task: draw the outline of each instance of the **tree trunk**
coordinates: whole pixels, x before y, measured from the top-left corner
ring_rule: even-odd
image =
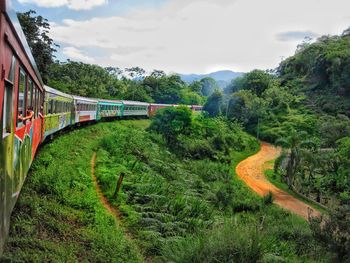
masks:
[[[125,175],[126,174],[122,172],[119,177],[116,187],[113,197],[113,198],[117,198],[119,192],[123,181],[123,179]]]

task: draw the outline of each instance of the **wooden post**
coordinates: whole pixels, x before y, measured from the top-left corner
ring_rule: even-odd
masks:
[[[122,172],[119,177],[116,188],[114,193],[113,198],[116,198],[117,197],[121,187],[123,180],[123,179],[125,175],[125,174],[126,173]]]

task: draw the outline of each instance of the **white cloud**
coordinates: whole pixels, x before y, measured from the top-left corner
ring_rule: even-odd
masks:
[[[35,4],[41,7],[53,8],[54,7],[61,7],[65,6],[69,8],[69,9],[78,10],[88,10],[93,8],[94,7],[102,5],[107,3],[109,1],[107,0],[18,0],[19,2],[24,4],[27,3],[31,4]]]
[[[52,26],[52,37],[57,41],[73,47],[89,50],[89,56],[94,58],[96,63],[102,65],[112,65],[121,67],[140,66],[150,71],[155,68],[178,72],[207,72],[211,70],[224,67],[239,71],[247,71],[257,68],[265,69],[277,67],[281,57],[291,56],[294,52],[297,44],[301,41],[300,34],[312,32],[313,36],[325,34],[339,34],[349,26],[348,13],[350,2],[346,0],[295,0],[291,1],[283,0],[218,0],[214,1],[204,0],[171,0],[160,8],[156,9],[133,10],[125,15],[109,17],[97,17],[85,21],[65,20],[59,25]],[[94,54],[93,48],[105,50],[106,56],[98,56]],[[291,32],[300,32],[298,37],[289,37]],[[284,36],[284,41],[279,41],[278,36]]]
[[[95,61],[94,59],[86,55],[80,50],[74,47],[66,47],[64,48],[63,49],[63,54],[67,56],[69,58],[73,60],[77,60],[83,62],[90,63],[94,63]]]

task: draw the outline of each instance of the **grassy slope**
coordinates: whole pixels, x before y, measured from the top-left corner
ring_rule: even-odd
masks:
[[[142,258],[137,249],[125,236],[123,230],[117,228],[113,217],[104,209],[99,200],[92,183],[90,162],[97,140],[112,131],[116,123],[111,121],[110,123],[101,123],[73,131],[60,136],[50,143],[43,146],[35,160],[24,186],[11,219],[12,223],[5,253],[2,259],[31,262],[75,262],[79,261],[102,262],[141,262]]]
[[[162,260],[176,262],[211,262],[217,260],[227,261],[233,254],[238,260],[251,262],[262,258],[267,262],[283,261],[294,262],[321,262],[327,258],[327,253],[323,253],[313,239],[307,223],[302,219],[278,208],[264,203],[259,197],[248,189],[235,175],[235,166],[246,157],[258,150],[252,149],[241,152],[232,152],[232,165],[208,161],[182,160],[169,152],[159,139],[143,131],[147,123],[138,124],[137,130],[134,122],[123,122],[114,135],[109,138],[106,145],[112,145],[111,150],[102,149],[98,150],[96,174],[105,194],[112,204],[119,206],[126,223],[146,255]],[[134,159],[132,154],[124,153],[123,149],[128,151],[134,143],[146,158],[138,163],[133,171],[129,171]],[[115,185],[122,170],[128,175],[124,178],[122,190],[117,199],[113,197]],[[135,140],[123,135],[132,133]]]

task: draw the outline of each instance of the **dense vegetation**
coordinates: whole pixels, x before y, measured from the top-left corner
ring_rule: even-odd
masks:
[[[149,102],[163,103],[192,104],[202,104],[204,100],[202,92],[206,87],[204,83],[195,89],[183,82],[178,75],[167,75],[163,72],[158,70],[153,71],[150,75],[146,76],[144,70],[138,67],[123,70],[116,68],[103,68],[99,66],[69,61],[64,63],[55,63],[50,66],[49,70],[48,85],[65,92],[78,95],[90,97],[107,98],[134,100]]]
[[[246,134],[238,124],[229,123],[219,118],[212,119],[201,116],[192,117],[187,108],[166,108],[158,113],[148,130],[134,122],[124,122],[116,127],[114,132],[101,139],[97,157],[96,175],[104,193],[112,204],[118,207],[122,214],[122,221],[126,225],[145,255],[159,261],[172,262],[230,262],[249,262],[279,260],[287,260],[295,262],[327,260],[328,253],[323,254],[322,258],[318,256],[322,249],[314,240],[306,222],[299,218],[271,205],[271,197],[261,199],[250,191],[235,175],[233,167],[240,161],[257,150],[257,141]],[[122,188],[117,188],[122,176]],[[171,139],[166,135],[171,132]],[[167,124],[164,128],[161,124]]]
[[[214,92],[208,99],[204,107],[211,116],[225,116],[229,119],[240,122],[245,128],[249,132],[264,140],[279,144],[286,148],[291,150],[291,154],[285,154],[277,164],[282,164],[282,170],[275,170],[286,174],[286,181],[289,186],[317,201],[332,206],[342,203],[348,203],[350,199],[349,145],[350,131],[350,38],[347,30],[340,36],[323,36],[313,43],[305,42],[299,45],[295,55],[283,61],[275,72],[267,72],[259,70],[254,70],[234,80],[225,90],[224,94],[219,91]],[[287,158],[288,162],[284,166],[283,158]]]
[[[275,178],[281,178],[293,190],[313,200],[330,208],[330,217],[319,223],[317,227],[313,226],[315,237],[321,242],[330,244],[331,249],[337,253],[339,261],[349,260],[350,256],[349,246],[350,240],[349,228],[343,227],[344,222],[349,222],[350,212],[350,100],[350,36],[348,28],[341,36],[323,36],[313,43],[305,42],[299,45],[295,55],[283,61],[274,72],[268,71],[254,70],[235,80],[225,89],[225,93],[218,91],[214,92],[208,99],[204,107],[211,116],[225,116],[229,119],[241,123],[247,131],[264,140],[281,145],[285,150],[283,154],[275,163]]]

